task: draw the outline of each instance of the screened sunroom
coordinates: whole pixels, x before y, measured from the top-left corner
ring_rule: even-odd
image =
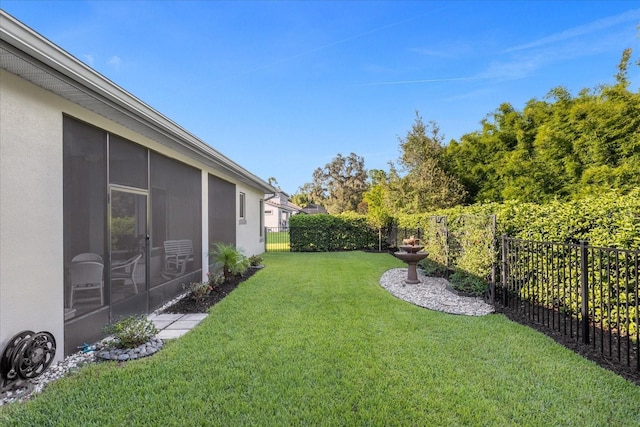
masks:
[[[182,284],[205,279],[209,268],[208,252],[212,243],[220,241],[238,246],[249,256],[264,252],[263,219],[263,196],[276,190],[262,180],[9,15],[0,10],[0,137],[2,153],[0,164],[0,347],[20,330],[50,331],[59,343],[56,359],[77,350],[77,346],[100,339],[104,325],[127,315],[149,313],[182,292]]]

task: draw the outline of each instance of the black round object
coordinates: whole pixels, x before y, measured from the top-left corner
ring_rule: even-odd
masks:
[[[10,339],[0,359],[0,375],[3,379],[11,381],[15,379],[18,374],[16,369],[17,355],[17,350],[21,347],[34,335],[33,331],[24,330]]]
[[[29,379],[34,378],[42,374],[52,363],[56,352],[56,343],[53,335],[48,332],[39,332],[32,336],[28,341],[24,341],[19,344],[17,362],[17,371],[19,376],[24,379]]]

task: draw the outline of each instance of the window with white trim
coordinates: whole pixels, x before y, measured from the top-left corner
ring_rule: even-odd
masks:
[[[246,220],[246,197],[245,193],[241,192],[239,194],[239,219],[242,220]]]
[[[259,236],[262,242],[262,240],[264,232],[264,213],[263,215],[264,209],[264,203],[262,199],[259,202]]]

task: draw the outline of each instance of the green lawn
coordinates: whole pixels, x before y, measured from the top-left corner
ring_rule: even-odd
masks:
[[[357,425],[391,426],[395,425],[578,426],[640,425],[640,388],[563,348],[545,336],[498,315],[475,318],[432,312],[394,298],[377,283],[384,270],[404,265],[389,254],[343,253],[268,253],[263,257],[266,266],[210,311],[211,315],[185,337],[167,344],[164,349],[153,357],[120,365],[111,362],[87,366],[77,374],[58,381],[29,403],[0,407],[0,424],[23,426],[67,425],[88,426],[173,426],[218,425],[222,426]]]

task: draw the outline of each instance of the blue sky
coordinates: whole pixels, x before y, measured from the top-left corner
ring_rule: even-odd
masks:
[[[406,136],[418,110],[425,121],[436,121],[447,141],[480,129],[480,121],[506,101],[521,110],[530,98],[542,99],[552,87],[564,86],[577,96],[579,90],[613,82],[622,51],[633,47],[634,60],[640,58],[640,1],[403,1],[233,2],[201,1],[0,1],[1,8],[261,178],[275,177],[282,189],[291,195],[312,178],[313,170],[330,162],[339,152],[345,156],[352,152],[364,157],[366,169],[388,169],[387,163],[400,157],[398,138]],[[640,66],[629,69],[632,89],[637,90],[640,79]]]

